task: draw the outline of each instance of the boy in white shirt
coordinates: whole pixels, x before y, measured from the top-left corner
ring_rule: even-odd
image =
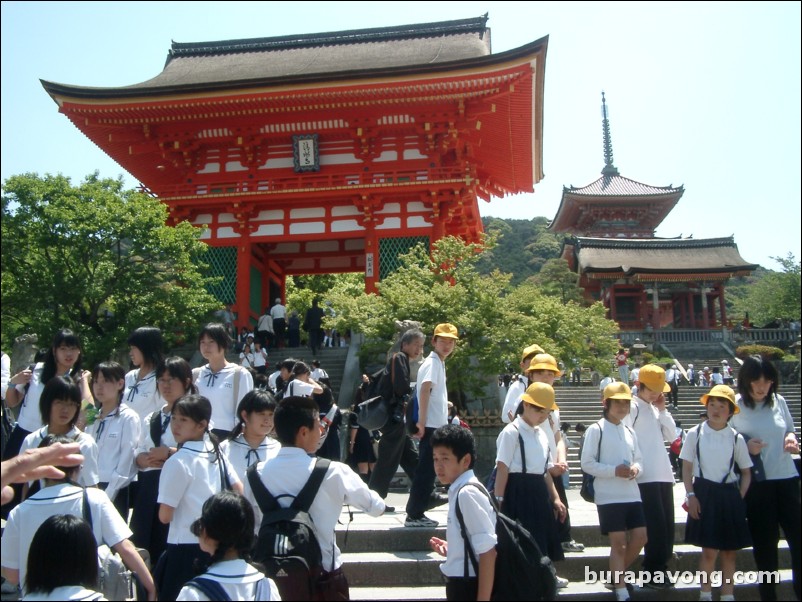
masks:
[[[476,456],[474,438],[469,430],[457,425],[446,425],[435,430],[431,437],[435,475],[442,483],[449,484],[449,514],[447,524],[446,541],[433,536],[429,542],[432,550],[447,558],[440,568],[447,580],[446,587],[447,600],[489,600],[493,588],[496,556],[496,513],[473,471]],[[477,561],[477,567],[471,562],[465,563],[465,545],[456,511],[458,505],[469,539],[468,545]]]

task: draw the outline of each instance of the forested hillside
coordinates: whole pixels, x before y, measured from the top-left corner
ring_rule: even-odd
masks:
[[[484,254],[476,266],[482,274],[489,274],[495,269],[514,275],[511,282],[517,285],[538,272],[547,260],[559,257],[563,235],[547,232],[548,218],[538,217],[528,220],[503,219],[492,217],[483,217],[482,221],[486,233],[496,237],[496,247]]]

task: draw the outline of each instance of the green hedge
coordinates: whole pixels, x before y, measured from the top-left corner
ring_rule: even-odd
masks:
[[[741,346],[736,349],[736,357],[743,359],[747,357],[755,355],[759,355],[765,359],[771,361],[782,360],[786,352],[779,348],[770,346],[754,344]]]

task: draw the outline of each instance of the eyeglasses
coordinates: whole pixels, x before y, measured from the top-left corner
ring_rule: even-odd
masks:
[[[180,379],[175,377],[163,377],[156,380],[159,385],[168,386],[180,381]]]

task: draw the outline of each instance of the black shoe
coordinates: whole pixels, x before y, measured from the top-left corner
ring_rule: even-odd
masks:
[[[430,496],[426,506],[426,510],[430,510],[437,507],[448,503],[448,496],[443,495],[434,493]]]
[[[384,513],[394,513],[396,509],[395,508],[394,506],[387,505],[386,504]]]

